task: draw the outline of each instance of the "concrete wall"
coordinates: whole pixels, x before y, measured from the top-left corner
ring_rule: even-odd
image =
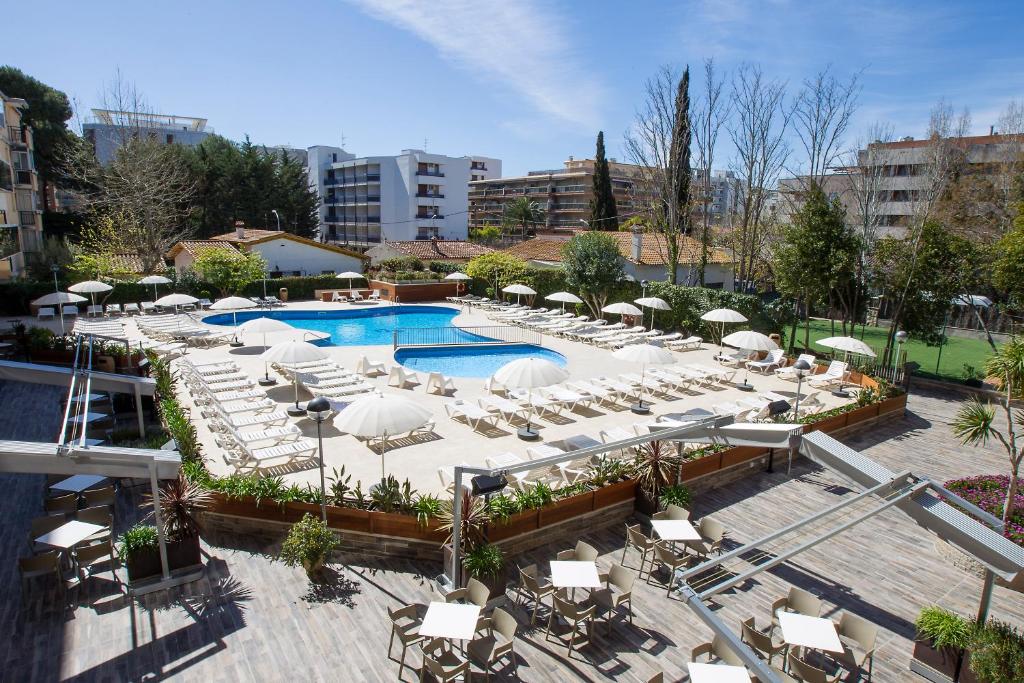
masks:
[[[708,264],[705,273],[705,286],[715,288],[721,288],[727,291],[734,291],[733,271],[732,267],[718,264]],[[622,259],[624,271],[638,281],[646,280],[651,281],[667,281],[667,270],[664,266],[656,265],[639,265]],[[681,284],[696,283],[698,276],[696,266],[680,265],[677,268],[677,281]]]
[[[301,275],[315,275],[348,271],[360,272],[362,268],[362,259],[282,238],[259,243],[248,246],[248,251],[260,253],[267,263],[268,273],[281,272],[287,274],[297,272]]]

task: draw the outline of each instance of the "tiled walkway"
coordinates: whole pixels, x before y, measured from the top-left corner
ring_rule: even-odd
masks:
[[[337,579],[328,590],[311,591],[302,573],[268,559],[277,549],[251,540],[218,536],[209,537],[207,578],[171,594],[129,602],[106,577],[82,588],[75,610],[62,611],[55,594],[38,585],[21,597],[15,559],[24,549],[28,520],[38,513],[42,484],[37,476],[0,476],[0,634],[0,670],[4,681],[54,680],[111,681],[154,679],[221,681],[392,681],[398,678],[398,663],[387,660],[388,606],[437,598],[430,577],[440,571],[439,563],[371,562],[342,554],[333,568]],[[771,600],[796,584],[822,595],[829,615],[850,609],[882,626],[874,681],[920,681],[907,671],[915,615],[921,606],[936,602],[971,615],[976,607],[981,581],[945,563],[935,550],[933,539],[897,511],[889,511],[720,597],[716,607],[730,625],[751,614],[765,622]],[[593,644],[567,659],[564,646],[545,641],[543,629],[530,629],[528,616],[516,609],[521,631],[516,643],[518,678],[525,681],[607,680],[646,681],[655,670],[665,670],[668,680],[684,680],[690,649],[710,634],[680,601],[668,601],[658,580],[634,588],[634,626],[616,620],[611,637],[600,628]],[[892,469],[908,468],[940,479],[981,472],[1003,472],[1003,457],[994,449],[960,449],[947,427],[957,403],[936,395],[914,395],[907,418],[850,443]],[[756,475],[734,485],[698,497],[696,515],[712,514],[726,524],[734,541],[744,542],[852,494],[832,475],[801,464],[790,479],[782,472]],[[992,615],[1024,624],[1024,596],[996,589]],[[623,534],[615,528],[586,538],[602,551],[601,565],[620,560]],[[562,545],[556,543],[522,560],[544,564]],[[0,415],[8,416],[10,385],[0,386]],[[126,499],[118,512],[123,518],[132,514]],[[406,667],[402,680],[413,681],[417,675]],[[420,663],[411,647],[408,662]]]

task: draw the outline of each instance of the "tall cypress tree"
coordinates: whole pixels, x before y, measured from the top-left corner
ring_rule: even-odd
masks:
[[[599,131],[596,144],[595,164],[593,178],[593,198],[591,202],[590,228],[595,229],[616,231],[618,227],[616,202],[612,190],[609,168],[605,151],[603,131]]]

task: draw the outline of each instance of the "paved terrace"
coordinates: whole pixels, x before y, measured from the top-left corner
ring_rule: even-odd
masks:
[[[429,578],[440,571],[439,564],[371,561],[341,553],[333,565],[334,583],[312,591],[302,571],[271,561],[279,547],[215,535],[206,538],[207,578],[177,590],[136,601],[125,599],[105,574],[80,590],[75,611],[62,611],[56,592],[39,584],[21,596],[15,558],[24,551],[29,519],[41,512],[42,477],[0,476],[0,619],[0,677],[5,681],[113,681],[146,679],[224,681],[312,680],[395,681],[399,665],[385,656],[390,628],[385,606],[439,598]],[[719,598],[719,613],[738,629],[738,619],[755,614],[764,623],[771,600],[796,585],[822,595],[828,615],[849,609],[881,626],[874,681],[922,681],[908,671],[914,617],[921,606],[934,602],[969,615],[976,611],[981,580],[947,564],[936,551],[934,541],[900,513],[892,509]],[[543,629],[530,629],[522,610],[513,610],[521,626],[515,646],[520,681],[604,680],[643,681],[662,668],[668,680],[684,680],[690,649],[711,635],[681,601],[666,601],[662,585],[639,582],[634,589],[634,626],[617,620],[610,638],[600,623],[594,643],[567,660],[564,647],[544,640]],[[939,478],[1004,471],[1003,456],[995,449],[961,449],[948,428],[958,403],[947,395],[912,395],[908,417],[849,443],[893,470],[908,468]],[[727,525],[732,542],[743,542],[852,495],[835,476],[800,462],[789,479],[783,472],[761,474],[697,497],[695,515],[713,514]],[[0,384],[0,437],[47,439],[58,418],[55,410],[36,411],[33,423],[11,418],[18,404],[58,404],[52,390]],[[1018,624],[1024,622],[1024,596],[996,588],[992,615]],[[620,560],[624,533],[617,527],[585,537],[602,551],[600,565]],[[569,543],[554,543],[517,561],[544,563]],[[138,514],[129,495],[119,504],[119,527]],[[417,680],[407,667],[401,680]],[[420,664],[412,647],[408,662]],[[635,566],[638,558],[631,553],[626,563]]]

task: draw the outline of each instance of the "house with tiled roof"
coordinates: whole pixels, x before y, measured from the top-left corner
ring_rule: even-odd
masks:
[[[625,273],[636,280],[660,281],[667,280],[668,244],[666,237],[660,234],[645,232],[606,232],[616,241]],[[523,259],[535,267],[548,268],[560,268],[562,264],[562,249],[569,240],[547,237],[539,237],[514,244],[503,252]],[[705,275],[705,287],[733,290],[733,259],[724,249],[714,248],[709,252]],[[696,283],[701,250],[700,242],[688,236],[678,236],[679,254],[677,269],[677,283]]]
[[[179,272],[192,266],[198,254],[205,249],[227,249],[235,251],[259,253],[267,263],[267,273],[269,277],[322,275],[350,271],[363,272],[368,257],[353,251],[328,244],[324,244],[283,231],[247,228],[239,221],[235,227],[235,231],[218,235],[207,240],[185,240],[174,245],[167,255]]]
[[[472,242],[434,238],[429,240],[399,241],[385,241],[381,244],[370,248],[365,254],[371,258],[371,264],[375,265],[386,259],[412,256],[425,262],[434,261],[446,261],[464,263],[477,256],[493,252],[493,248]]]

